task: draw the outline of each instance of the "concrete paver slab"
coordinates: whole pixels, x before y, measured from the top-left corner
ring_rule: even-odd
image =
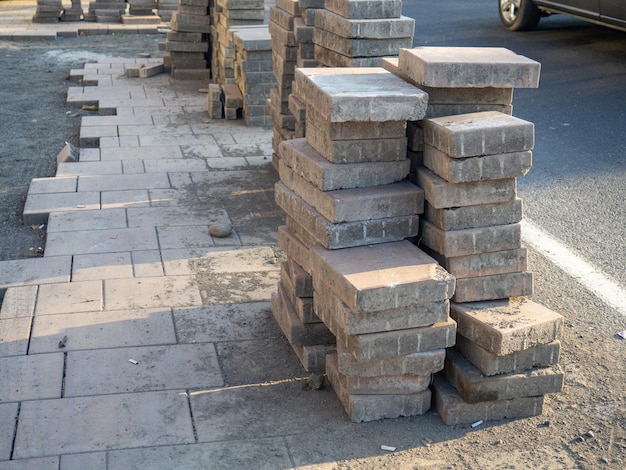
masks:
[[[23,317],[31,317],[34,312],[35,303],[38,287],[36,286],[13,287],[7,289],[2,300],[0,310],[0,319],[7,319]]]
[[[75,254],[112,253],[143,249],[154,249],[158,248],[156,233],[153,227],[135,227],[131,228],[122,228],[106,230],[89,230],[49,234],[45,252],[51,256],[57,256]]]
[[[74,176],[61,174],[57,171],[56,177],[44,178],[36,178],[31,181],[29,188],[29,194],[65,193],[76,192],[77,178]],[[62,163],[59,166],[68,164]]]
[[[174,207],[183,207],[186,205],[199,205],[200,202],[193,192],[184,188],[180,189],[157,189],[148,191],[149,194],[150,206],[155,207],[165,207],[169,206]]]
[[[161,260],[161,254],[159,250],[142,250],[140,251],[135,251],[131,253],[133,265],[133,270],[135,277],[144,277],[163,276],[164,274],[163,266]]]
[[[169,188],[169,181],[166,173],[153,173],[140,175],[135,174],[131,175],[107,175],[79,176],[78,187],[78,192],[97,191],[105,191],[137,189],[148,189]]]
[[[202,305],[202,301],[195,278],[191,276],[171,276],[169,277],[157,277],[109,280],[105,282],[105,301],[107,310],[113,310],[160,307],[188,307]]]
[[[51,212],[81,211],[88,210],[100,209],[100,192],[86,191],[79,193],[73,192],[63,193],[29,194],[24,207],[23,216],[24,223],[28,225],[37,224],[47,224],[48,216]]]
[[[122,174],[121,163],[115,161],[95,162],[87,162],[81,161],[79,162],[73,162],[59,163],[58,165],[55,179],[62,177],[68,177],[82,175],[105,175]],[[65,180],[70,178],[61,178]],[[32,191],[32,182],[30,188]],[[73,189],[75,191],[75,185]]]
[[[32,317],[15,317],[17,318],[0,319],[0,357],[23,355],[27,353]]]
[[[161,159],[157,160],[146,160],[144,163],[146,173],[154,173],[174,171],[180,172],[181,171],[207,171],[207,163],[202,159]]]
[[[4,404],[3,402],[0,406],[0,427],[3,431],[0,435],[0,460],[6,460],[10,459],[13,442],[15,423],[18,413],[18,403],[10,403]]]
[[[103,191],[101,194],[101,201],[102,209],[126,208],[131,207],[149,207],[150,205],[149,193],[147,190],[139,189],[133,190],[109,191]]]
[[[38,258],[9,261],[0,262],[0,288],[17,287],[25,285],[44,284],[63,282],[68,282],[71,268],[71,256],[60,256],[56,257],[50,256],[42,259]]]
[[[12,402],[53,398],[59,398],[61,394],[64,364],[64,357],[62,353],[43,354],[5,358],[0,358],[0,402]]]
[[[159,245],[161,249],[196,248],[214,247],[215,243],[213,239],[208,233],[208,226],[204,225],[197,225],[194,226],[157,227]]]
[[[175,446],[115,451],[109,451],[108,470],[142,470],[146,468],[153,470],[168,470],[172,468],[186,469],[199,468],[225,468],[238,469],[253,468],[266,470],[291,468],[288,450],[282,438],[267,438],[250,440]]]
[[[106,229],[123,228],[127,227],[126,217],[126,213],[124,209],[120,208],[118,209],[94,210],[78,212],[63,212],[50,214],[47,230],[48,234],[59,232],[69,232],[89,230],[99,230]]]
[[[36,315],[49,315],[63,313],[72,313],[102,310],[102,281],[84,281],[61,284],[48,284],[40,286],[37,301],[35,312]]]
[[[149,146],[143,145],[139,147],[113,148],[100,148],[100,159],[103,161],[112,161],[143,160],[167,158],[184,158],[179,145],[161,145]]]
[[[162,226],[207,225],[215,223],[224,223],[229,221],[228,215],[223,209],[207,208],[202,208],[205,210],[194,212],[188,208],[154,207],[148,208],[128,208],[127,210],[129,227]]]
[[[85,397],[23,402],[20,412],[20,420],[15,441],[14,458],[38,457],[66,453],[93,452],[102,450],[173,444],[182,444],[195,442],[186,394],[182,391],[165,391],[90,397]]]
[[[77,351],[68,353],[65,383],[65,397],[180,389],[210,388],[224,385],[213,343],[189,345],[175,345]],[[137,364],[131,363],[129,359],[136,360]]]
[[[45,457],[43,458],[38,458],[19,460],[0,462],[0,470],[30,470],[34,469],[41,470],[58,470],[59,466],[59,457]]]
[[[94,254],[76,255],[73,257],[72,276],[72,281],[100,280],[118,278],[128,278],[133,276],[131,257],[128,251],[123,253],[110,253]]]
[[[64,351],[105,348],[169,344],[177,343],[171,311],[167,309],[139,309],[105,312],[93,312],[40,316],[35,318],[29,350],[31,354],[59,351],[58,344],[66,335],[67,339]]]
[[[106,452],[95,452],[91,453],[73,454],[61,455],[60,470],[107,470],[107,457]]]

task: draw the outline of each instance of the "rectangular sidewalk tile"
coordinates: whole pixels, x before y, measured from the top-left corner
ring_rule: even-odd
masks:
[[[59,163],[56,174],[56,178],[65,177],[69,177],[64,179],[78,175],[106,175],[121,174],[122,172],[120,162],[116,161],[94,162],[73,162]]]
[[[73,313],[93,311],[98,311],[102,310],[102,281],[89,281],[66,283],[40,285],[35,312],[36,315],[48,315],[66,313]]]
[[[60,470],[107,470],[107,452],[94,452],[92,453],[70,454],[62,455],[61,458]]]
[[[24,286],[22,287],[11,287],[6,290],[0,308],[0,319],[8,319],[30,317],[34,314],[34,310],[38,286]]]
[[[110,451],[108,455],[108,470],[127,470],[134,467],[139,461],[144,468],[155,470],[171,470],[172,464],[176,468],[212,468],[218,461],[221,468],[258,468],[262,461],[262,468],[269,470],[274,469],[278,470],[291,467],[288,448],[281,437],[241,441],[158,447],[114,451]]]
[[[52,256],[84,254],[125,252],[141,249],[158,249],[156,231],[151,227],[136,227],[134,228],[122,228],[106,230],[89,230],[49,234],[46,247],[46,254]]]
[[[180,146],[180,150],[184,158],[194,158],[217,159],[224,158],[220,147],[215,143],[211,143],[201,144],[203,143],[193,144],[189,140],[185,142],[185,144]],[[147,144],[142,142],[142,146]]]
[[[176,345],[73,351],[68,353],[64,397],[180,389],[210,388],[224,385],[214,343],[188,345]],[[138,364],[130,363],[129,359],[135,360]]]
[[[0,358],[0,402],[12,402],[28,400],[36,400],[52,398],[60,398],[64,371],[64,356],[61,352],[53,354],[42,354],[4,358]]]
[[[58,470],[59,466],[59,457],[55,456],[47,457],[28,459],[23,459],[4,462],[0,462],[0,470],[30,470],[34,469],[41,470]]]
[[[140,147],[114,148],[106,148],[100,149],[100,157],[102,161],[115,161],[138,160],[156,160],[164,158],[181,159],[183,156],[179,145],[164,145],[146,146],[144,145]]]
[[[111,253],[95,254],[75,255],[72,268],[72,281],[98,280],[118,278],[128,278],[133,276],[131,257],[129,252],[124,252],[120,253]]]
[[[181,391],[153,392],[107,396],[73,398],[39,401],[30,401],[22,404],[17,435],[15,441],[14,458],[36,457],[64,453],[88,452],[112,449],[194,443],[194,435],[185,392]],[[94,416],[106,419],[93,419]]]
[[[58,169],[56,177],[38,178],[32,179],[29,187],[28,194],[68,193],[75,192],[76,190],[77,179],[75,176],[59,174]],[[69,165],[66,163],[60,163],[59,168],[63,165]]]
[[[127,228],[126,214],[125,210],[121,208],[115,209],[92,210],[76,212],[66,212],[50,214],[47,230],[48,234],[59,232],[71,232],[87,230],[99,230],[119,228]]]
[[[143,309],[125,310],[110,312],[93,312],[40,316],[35,319],[29,351],[30,354],[59,351],[58,343],[67,335],[64,351],[86,349],[171,344],[176,342],[171,310],[167,309]]]
[[[32,317],[15,317],[17,318],[0,319],[0,357],[15,356],[27,354]]]
[[[128,208],[129,207],[150,207],[149,193],[147,190],[141,189],[136,189],[134,190],[108,191],[103,191],[101,194],[101,201],[102,209]]]
[[[164,274],[163,265],[161,261],[161,255],[160,250],[141,250],[139,251],[133,251],[131,254],[133,266],[133,272],[135,277],[144,277],[163,276]]]
[[[180,207],[176,208],[170,207],[152,207],[148,208],[128,208],[127,210],[129,227],[179,226],[202,225],[210,225],[216,223],[222,223],[229,222],[228,214],[222,209],[206,208],[199,213]]]
[[[207,225],[197,225],[193,226],[157,227],[159,246],[162,249],[197,248],[211,247],[215,246],[215,242],[209,234]]]
[[[203,305],[195,276],[171,276],[167,277],[138,278],[130,279],[117,279],[105,281],[105,304],[107,310],[160,307],[187,307]]]
[[[27,225],[47,223],[48,217],[51,212],[79,211],[100,209],[100,193],[96,191],[86,191],[81,193],[73,192],[65,193],[29,194],[24,207],[23,216],[24,223]]]
[[[144,163],[146,173],[154,173],[174,171],[178,172],[185,171],[191,172],[208,171],[207,165],[205,161],[201,159],[160,159],[158,160],[146,160]]]
[[[147,189],[170,188],[169,181],[166,173],[152,173],[152,174],[110,175],[80,176],[78,183],[78,192],[89,191],[107,191],[118,190],[141,189]]]
[[[232,439],[248,440],[260,436],[272,437],[294,434],[301,434],[304,440],[310,430],[326,426],[331,421],[343,416],[341,406],[331,389],[321,390],[314,394],[302,393],[302,383],[298,381],[289,381],[265,387],[239,387],[197,391],[191,393],[191,402],[199,442],[222,441]]]
[[[3,431],[0,435],[0,461],[7,460],[11,457],[11,452],[13,441],[13,435],[15,427],[15,420],[18,414],[18,403],[0,403],[0,427]]]
[[[152,118],[146,115],[142,116],[125,116],[115,115],[113,116],[83,116],[81,120],[81,126],[85,127],[88,126],[125,126],[148,125],[152,125]]]
[[[57,283],[62,282],[69,282],[70,271],[71,267],[71,256],[50,256],[50,257],[5,261],[0,262],[0,289],[27,285]]]

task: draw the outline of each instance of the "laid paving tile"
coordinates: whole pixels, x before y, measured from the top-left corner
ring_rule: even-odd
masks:
[[[179,145],[172,145],[161,145],[149,146],[143,145],[139,147],[117,148],[104,148],[100,149],[100,158],[102,161],[137,160],[147,160],[152,159],[157,160],[163,158],[184,158]]]
[[[7,289],[0,305],[0,319],[10,319],[24,317],[29,317],[33,316],[38,286],[11,287]]]
[[[56,284],[40,285],[35,312],[36,315],[49,315],[63,313],[74,313],[92,311],[98,311],[102,309],[102,281],[90,281]]]
[[[28,400],[35,400],[51,398],[60,398],[63,378],[64,360],[63,352],[52,354],[42,354],[4,358],[0,358],[0,402],[14,402]]]
[[[0,319],[0,357],[16,356],[26,354],[28,348],[32,317],[18,317],[16,318]]]
[[[186,144],[180,146],[180,150],[183,156],[187,158],[194,158],[211,159],[222,158],[224,157],[217,143],[197,144],[188,141],[184,143]]]
[[[237,387],[191,392],[191,403],[199,442],[221,441],[232,439],[248,439],[260,436],[269,437],[300,434],[304,437],[309,430],[327,425],[329,416],[344,416],[341,406],[332,390],[326,389],[313,393],[302,389],[302,381],[287,381],[267,386]]]
[[[206,162],[202,159],[161,159],[157,160],[146,160],[144,163],[146,173],[154,173],[174,171],[180,172],[181,171],[207,171],[207,167]]]
[[[174,309],[173,314],[179,343],[193,343],[216,342],[273,339],[280,339],[282,334],[272,319],[270,311],[270,302],[260,302],[244,303],[224,305],[209,305],[200,307],[180,309]]]
[[[107,310],[117,310],[130,308],[173,307],[182,307],[202,305],[202,301],[195,277],[191,276],[171,276],[167,277],[158,277],[109,280],[105,282],[105,304]]]
[[[157,227],[157,232],[160,249],[194,248],[213,247],[215,244],[213,239],[208,233],[208,226],[204,225],[198,225],[194,226]]]
[[[211,388],[224,385],[214,344],[205,343],[190,345],[174,345],[76,351],[68,353],[65,381],[65,397],[181,389]],[[136,360],[137,364],[130,363],[129,359]]]
[[[150,207],[150,202],[148,190],[136,189],[134,190],[108,191],[103,191],[101,194],[101,205],[102,209],[126,208],[131,207]]]
[[[91,453],[73,454],[62,455],[60,459],[60,470],[107,470],[107,456],[106,452],[95,452]]]
[[[104,230],[89,230],[49,234],[46,247],[46,255],[57,256],[75,254],[114,253],[143,249],[154,249],[158,248],[156,233],[153,227],[135,227]]]
[[[30,354],[59,351],[58,342],[67,336],[64,351],[105,348],[168,344],[176,343],[176,339],[171,311],[167,309],[138,309],[107,312],[93,312],[40,316],[35,318],[29,350]]]
[[[155,190],[148,190],[151,207],[164,207],[168,206],[183,207],[192,204],[201,204],[197,197],[192,193],[194,192],[184,189],[155,189]]]
[[[107,125],[122,126],[145,125],[151,125],[152,121],[151,117],[147,115],[141,116],[134,116],[115,115],[111,116],[83,116],[81,120],[81,126],[100,126]]]
[[[27,285],[56,283],[63,282],[69,282],[71,266],[71,256],[50,256],[48,257],[18,260],[4,261],[0,262],[0,288],[17,287]]]
[[[47,223],[48,215],[52,212],[80,211],[89,210],[100,209],[100,192],[86,191],[79,193],[74,192],[66,193],[29,194],[24,207],[23,216],[24,223],[27,225]]]
[[[219,468],[257,468],[261,465],[264,470],[291,468],[289,452],[282,438],[268,438],[233,442],[225,442],[159,447],[114,451],[109,452],[108,459],[108,470],[139,470],[147,467],[153,470],[169,470],[174,461],[177,468],[212,468],[219,462]]]
[[[16,417],[18,416],[18,403],[0,403],[0,427],[3,431],[0,435],[0,460],[8,460],[11,456],[11,450],[12,448]],[[4,465],[1,461],[0,465]]]
[[[99,230],[106,229],[123,228],[127,227],[126,214],[125,209],[117,209],[90,210],[78,212],[66,212],[50,214],[47,230],[48,234],[59,232],[70,232],[88,230]]]
[[[80,175],[103,175],[122,174],[121,163],[116,161],[94,162],[81,162],[75,162],[59,163],[57,169],[56,178]],[[62,178],[66,180],[70,178]]]
[[[222,223],[229,222],[228,214],[223,209],[205,208],[201,211],[195,212],[189,209],[180,207],[176,208],[170,207],[151,207],[149,208],[128,208],[127,210],[129,227],[164,226],[171,226],[210,225],[216,223]]]
[[[136,189],[147,189],[170,188],[169,181],[166,173],[153,173],[138,175],[134,174],[130,175],[108,175],[80,176],[78,182],[78,192],[123,190]]]
[[[123,278],[128,278],[133,276],[131,257],[128,251],[123,253],[111,253],[95,254],[75,255],[73,259],[72,274],[72,281],[100,280],[104,279]]]
[[[59,174],[58,169],[56,177],[42,178],[36,178],[32,179],[28,190],[29,194],[67,193],[76,192],[77,178],[73,176]],[[61,163],[59,166],[67,164]]]
[[[124,174],[134,174],[145,173],[144,160],[125,160],[121,162]]]
[[[0,470],[29,470],[33,469],[42,470],[58,470],[59,466],[59,457],[54,456],[52,457],[48,457],[28,459],[0,462]]]
[[[144,277],[163,276],[164,274],[163,266],[161,260],[161,254],[159,250],[142,250],[140,251],[133,251],[131,254],[133,266],[133,272],[135,277]]]
[[[186,397],[183,391],[166,391],[91,397],[72,398],[23,402],[20,412],[20,421],[15,441],[14,458],[38,457],[62,453],[90,452],[113,449],[190,443],[194,442],[194,435]],[[108,416],[107,420],[94,420],[92,416]]]

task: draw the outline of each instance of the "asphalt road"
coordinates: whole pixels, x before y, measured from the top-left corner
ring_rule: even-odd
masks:
[[[622,289],[626,288],[626,34],[559,15],[542,19],[536,31],[515,33],[505,30],[499,20],[496,0],[403,0],[404,14],[416,19],[414,46],[472,46],[505,47],[542,63],[542,69],[539,89],[515,90],[513,115],[535,123],[536,145],[533,154],[533,167],[527,176],[519,180],[518,188],[525,205],[525,218],[609,277]],[[562,263],[569,264],[569,259],[561,259]]]

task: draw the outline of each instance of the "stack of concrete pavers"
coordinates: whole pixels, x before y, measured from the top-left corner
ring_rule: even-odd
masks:
[[[412,50],[402,50],[397,60],[385,60],[383,66],[429,92],[428,118],[408,125],[409,146],[413,151],[417,183],[425,189],[426,201],[421,243],[458,280],[450,314],[458,323],[456,348],[448,351],[444,373],[436,379],[434,386],[438,411],[447,424],[457,424],[482,420],[532,416],[542,413],[543,394],[560,391],[564,376],[557,363],[559,351],[558,337],[563,321],[560,315],[523,297],[532,294],[532,274],[527,272],[527,254],[521,243],[522,202],[516,195],[516,180],[530,169],[534,135],[534,125],[511,116],[513,89],[517,87],[538,87],[540,64],[501,48],[417,48]]]
[[[397,56],[400,48],[408,48],[412,46],[415,21],[411,18],[402,16],[402,0],[325,0],[325,9],[316,12],[313,39],[315,51],[315,59],[321,64],[332,67],[350,66],[363,66],[368,67],[381,65],[381,58],[387,56]]]
[[[276,80],[272,70],[272,51],[271,38],[267,26],[256,26],[237,29],[233,33],[233,41],[235,49],[235,77],[236,83],[243,95],[243,116],[247,125],[264,127],[272,124],[271,117],[268,112],[266,102],[270,95],[270,91],[276,87]]]
[[[163,22],[168,22],[171,20],[172,14],[178,10],[178,0],[157,0],[157,8],[158,6],[157,13],[161,18]]]
[[[32,18],[32,23],[55,23],[59,21],[64,9],[61,0],[37,0],[37,5],[35,14]]]
[[[108,0],[96,0],[89,3],[89,7],[88,12],[85,16],[85,21],[93,21],[101,23],[117,23],[121,22],[121,16],[125,13],[127,5],[124,1]]]
[[[212,11],[213,24],[211,28],[211,34],[213,43],[212,47],[211,66],[214,72],[213,77],[213,83],[224,84],[232,84],[236,82],[234,69],[235,55],[233,40],[233,30],[237,27],[262,25],[265,17],[264,0],[215,0],[215,5]]]
[[[563,316],[527,299],[521,297],[503,300],[457,304],[451,304],[451,315],[458,323],[457,349],[448,349],[444,374],[436,378],[433,386],[437,410],[446,424],[472,423],[481,420],[493,420],[534,416],[542,413],[545,394],[558,392],[562,389],[564,374],[558,363],[560,344],[558,340],[563,324]]]
[[[210,48],[210,37],[211,19],[209,15],[209,6],[212,0],[179,0],[178,11],[172,13],[171,20],[171,31],[167,32],[165,43],[161,43],[160,47],[166,51],[164,55],[164,62],[173,77],[178,79],[201,80],[209,81],[211,72],[207,58]]]
[[[338,352],[327,355],[326,368],[329,379],[350,418],[356,422],[421,414],[430,408],[431,396],[428,388],[432,374],[443,368],[444,348],[454,344],[455,322],[449,318],[449,301],[454,289],[454,279],[430,257],[404,238],[415,236],[423,201],[422,190],[404,180],[410,168],[406,155],[406,121],[423,118],[428,95],[381,68],[296,69],[295,84],[306,105],[307,138],[283,142],[280,147],[279,172],[281,180],[275,187],[276,201],[287,214],[287,226],[279,229],[279,243],[292,263],[299,264],[312,280],[314,313],[336,337]]]
[[[128,14],[122,16],[121,20],[123,24],[135,25],[158,24],[162,21],[160,16],[156,14],[157,8],[157,4],[156,0],[127,0],[129,5]]]
[[[296,18],[294,20],[294,31],[296,38],[298,50],[297,61],[297,66],[301,68],[308,67],[316,67],[320,64],[315,60],[315,51],[313,39],[315,24],[315,16],[318,10],[324,9],[324,0],[292,0],[298,7],[293,13]]]
[[[84,15],[82,7],[80,0],[72,0],[70,8],[65,8],[62,15],[61,20],[67,22],[76,21],[80,21],[84,19]]]

